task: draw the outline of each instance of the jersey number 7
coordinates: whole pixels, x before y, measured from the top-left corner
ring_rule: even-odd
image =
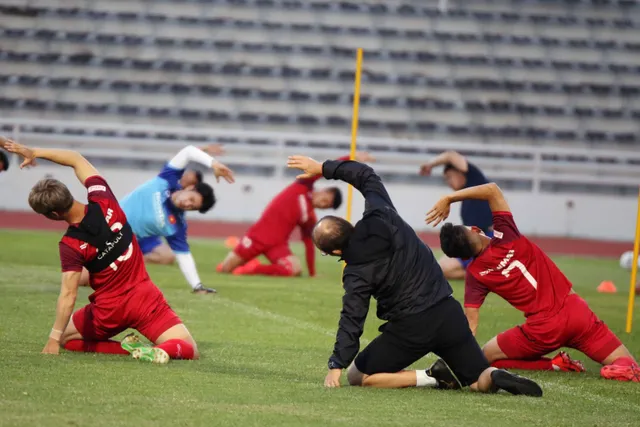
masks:
[[[502,272],[502,276],[503,274],[506,278],[510,277],[510,273],[514,268],[518,268],[526,279],[532,285],[534,289],[537,289],[537,282],[535,279],[521,262],[517,260],[513,260]]]

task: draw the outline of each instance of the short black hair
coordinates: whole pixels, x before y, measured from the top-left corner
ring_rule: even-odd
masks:
[[[343,250],[353,233],[354,228],[351,223],[340,217],[330,215],[322,218],[316,225],[313,231],[313,240],[317,248],[326,254],[331,254],[336,250]]]
[[[336,210],[341,206],[342,202],[342,195],[341,190],[337,187],[331,187],[327,189],[327,190],[333,193],[334,198],[332,207],[335,211]]]
[[[455,171],[462,172],[452,164],[450,163],[446,163],[444,166],[443,174],[446,174],[449,170],[453,170]]]
[[[450,258],[456,258],[467,259],[472,258],[475,254],[471,243],[467,235],[467,228],[461,225],[454,225],[451,223],[445,223],[440,232],[440,243],[442,251]]]
[[[0,150],[0,162],[2,162],[3,166],[3,167],[0,171],[4,171],[8,170],[10,164],[9,163],[9,159],[7,155],[4,152]]]
[[[200,182],[195,186],[194,190],[199,193],[202,197],[202,204],[199,210],[200,213],[205,213],[209,211],[215,204],[216,200],[213,188],[209,185],[205,183]]]
[[[197,183],[199,184],[203,182],[203,175],[201,171],[195,170],[194,171],[194,172],[196,176]]]

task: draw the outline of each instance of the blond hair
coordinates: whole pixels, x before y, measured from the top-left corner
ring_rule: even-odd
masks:
[[[36,213],[41,214],[52,219],[63,219],[59,217],[69,211],[73,205],[74,199],[67,186],[58,180],[49,178],[41,180],[31,189],[28,200],[31,207]],[[52,213],[57,213],[58,217],[52,217]]]

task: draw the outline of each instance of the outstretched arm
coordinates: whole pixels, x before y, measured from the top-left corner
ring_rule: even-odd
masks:
[[[206,146],[201,149],[197,148],[193,145],[189,145],[178,152],[169,162],[169,166],[175,169],[185,169],[190,162],[198,163],[208,168],[212,168],[218,181],[220,177],[224,178],[227,182],[232,183],[235,181],[232,171],[226,166],[207,153],[212,150],[205,150]]]
[[[10,152],[23,156],[24,160],[20,167],[23,168],[26,166],[35,165],[35,159],[40,158],[51,161],[60,165],[73,168],[79,181],[84,185],[88,177],[99,175],[99,173],[90,162],[85,159],[80,153],[71,150],[55,149],[30,148],[5,138],[0,137],[5,149]]]
[[[303,243],[305,247],[305,254],[308,271],[310,277],[314,277],[316,273],[315,266],[316,247],[315,246],[312,239],[312,235],[313,225],[308,225],[301,228],[301,235]],[[315,218],[314,221],[315,224]]]
[[[62,273],[62,281],[61,290],[57,301],[56,316],[48,341],[42,352],[46,354],[58,354],[62,335],[68,324],[71,317],[77,296],[77,292],[81,276],[81,272],[71,271]]]
[[[501,190],[495,182],[482,185],[468,188],[457,191],[441,198],[427,214],[426,221],[427,224],[433,224],[434,227],[447,218],[450,211],[450,204],[468,199],[483,200],[488,201],[491,212],[510,212],[509,206],[505,199]]]
[[[356,151],[354,158],[357,162],[366,163],[371,163],[376,161],[375,157],[369,153],[365,151]],[[311,187],[316,181],[322,177],[322,170],[320,172],[312,176],[302,178],[298,177],[298,181],[302,182],[306,184]],[[345,161],[350,159],[350,155],[345,155],[335,160],[340,161]]]
[[[466,173],[468,169],[468,163],[465,157],[455,151],[446,151],[437,156],[430,161],[426,163],[421,166],[420,175],[430,175],[433,168],[442,165],[446,164],[450,164],[460,171]]]

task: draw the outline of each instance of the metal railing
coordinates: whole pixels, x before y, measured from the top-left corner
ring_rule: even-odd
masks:
[[[349,152],[349,136],[220,129],[200,129],[131,124],[8,118],[0,118],[0,128],[2,132],[30,144],[74,148],[88,156],[114,160],[143,160],[164,161],[188,142],[195,145],[218,142],[226,145],[225,163],[251,166],[271,166],[274,176],[284,176],[287,155],[298,153],[322,158],[334,158]],[[370,151],[378,160],[375,168],[380,173],[415,176],[419,166],[437,153],[448,150],[461,151],[490,178],[497,180],[530,181],[533,193],[539,192],[543,183],[597,185],[601,187],[637,187],[640,183],[640,150],[630,151],[519,145],[475,143],[428,140],[414,140],[368,137],[360,137],[357,149]]]

